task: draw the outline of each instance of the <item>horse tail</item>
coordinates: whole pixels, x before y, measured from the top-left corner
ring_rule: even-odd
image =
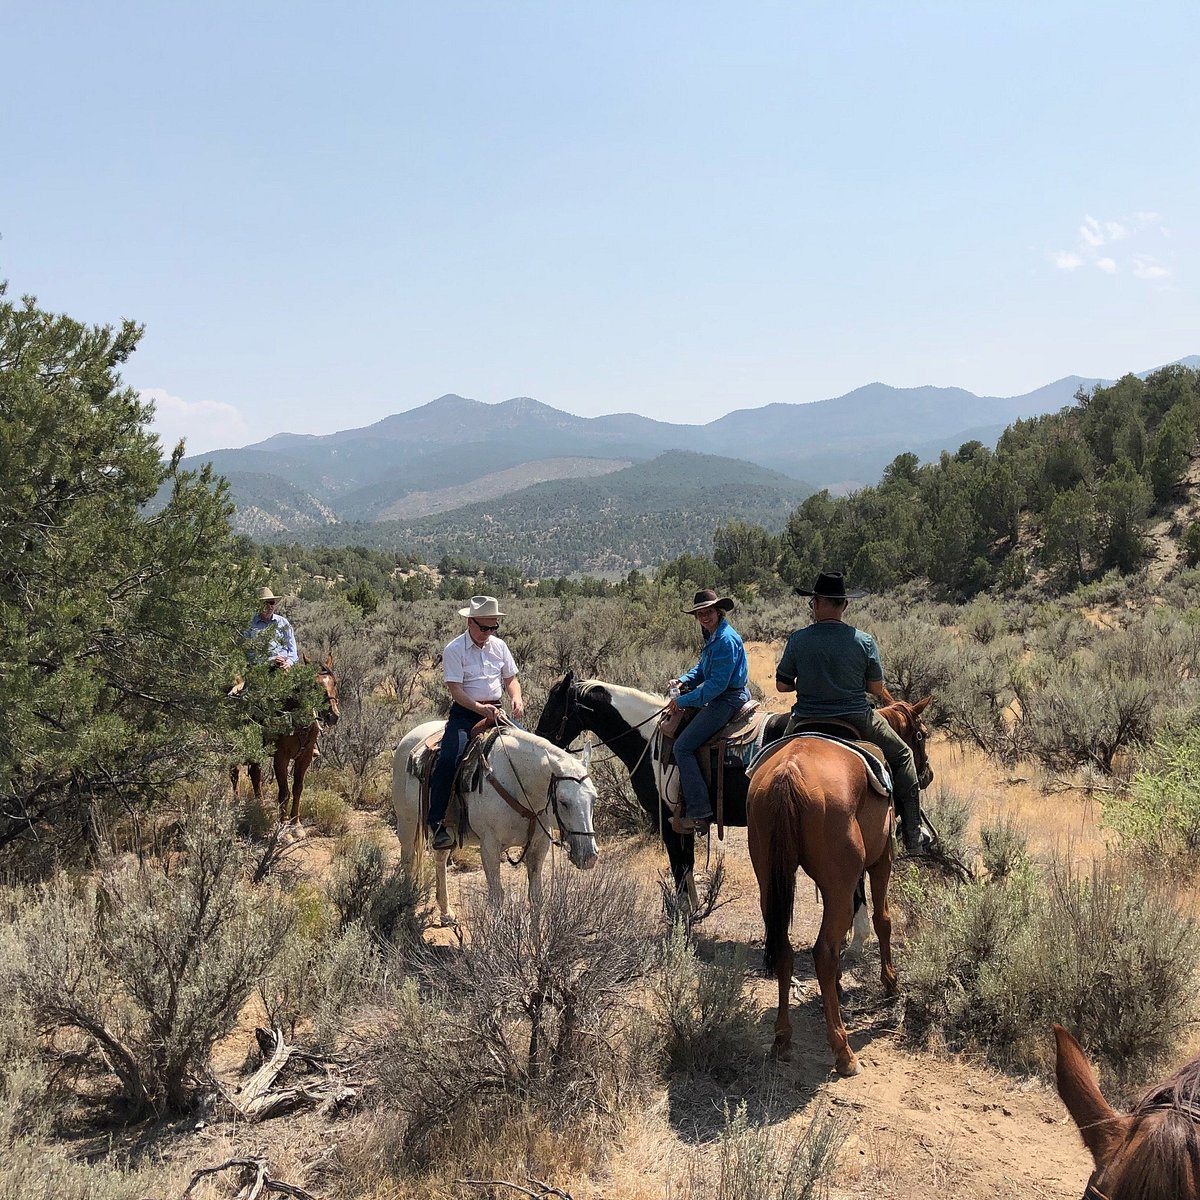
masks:
[[[773,970],[780,954],[787,945],[794,904],[796,874],[801,856],[801,809],[805,791],[802,771],[798,764],[789,757],[781,764],[768,792],[772,809],[772,826],[769,839],[768,876],[765,883],[763,910],[766,939],[764,961],[768,970]]]

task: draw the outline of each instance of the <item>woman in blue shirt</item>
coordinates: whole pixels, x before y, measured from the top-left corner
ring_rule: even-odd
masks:
[[[694,614],[703,631],[704,643],[698,663],[677,680],[672,680],[671,712],[685,708],[701,709],[674,742],[674,757],[678,766],[684,811],[671,820],[678,833],[704,833],[712,816],[711,802],[696,754],[700,746],[716,734],[751,699],[748,687],[748,663],[741,638],[723,615],[736,607],[732,599],[720,597],[710,588],[695,593],[693,606],[682,611]]]

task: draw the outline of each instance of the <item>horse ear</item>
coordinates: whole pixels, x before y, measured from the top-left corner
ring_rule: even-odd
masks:
[[[310,660],[307,653],[302,654],[301,659],[303,665],[310,665]]]
[[[589,770],[592,751],[592,745],[590,741],[585,741],[580,757],[584,767],[585,772]]]
[[[1056,1040],[1056,1081],[1057,1089],[1096,1165],[1101,1167],[1125,1137],[1130,1118],[1119,1115],[1104,1099],[1095,1076],[1078,1041],[1062,1026],[1055,1024],[1053,1028]]]
[[[932,701],[932,696],[930,695],[913,704],[913,714],[919,716]]]
[[[326,655],[323,664],[325,669],[332,672],[333,664],[332,652]]]
[[[567,670],[563,680],[564,683],[567,687],[569,689],[573,686],[575,673],[573,668]]]

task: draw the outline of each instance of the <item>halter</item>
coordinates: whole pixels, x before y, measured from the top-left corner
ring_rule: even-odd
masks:
[[[1154,1099],[1138,1106],[1131,1115],[1135,1120],[1126,1138],[1126,1144],[1142,1118],[1156,1112],[1176,1112],[1186,1116],[1194,1123],[1200,1123],[1200,1105],[1182,1097],[1175,1099]],[[1108,1166],[1097,1166],[1089,1177],[1081,1200],[1109,1200],[1108,1194],[1100,1190],[1099,1181]],[[1163,1092],[1151,1093],[1162,1097]]]

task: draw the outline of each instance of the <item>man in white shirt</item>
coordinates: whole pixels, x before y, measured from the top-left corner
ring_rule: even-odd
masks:
[[[429,827],[434,850],[450,849],[454,843],[453,837],[443,824],[457,766],[465,752],[470,731],[482,718],[496,723],[502,715],[503,694],[509,695],[513,720],[521,721],[525,715],[517,666],[507,646],[496,634],[503,616],[495,597],[473,596],[467,607],[458,611],[468,620],[466,632],[445,646],[443,653],[443,673],[452,701],[450,711],[430,785]]]

